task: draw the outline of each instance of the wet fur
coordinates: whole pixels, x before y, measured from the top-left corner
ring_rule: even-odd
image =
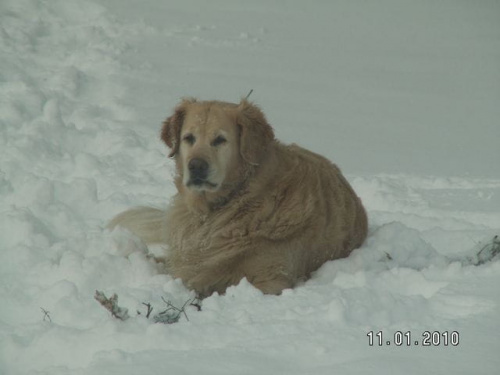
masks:
[[[161,137],[170,149],[170,156],[175,159],[177,170],[175,181],[178,190],[167,211],[145,208],[132,209],[117,216],[110,224],[110,228],[119,225],[129,229],[148,243],[162,243],[168,246],[165,262],[167,271],[203,296],[216,292],[223,293],[228,286],[237,284],[243,277],[265,293],[278,294],[284,289],[293,287],[299,280],[305,280],[326,261],[348,256],[353,249],[361,246],[367,235],[367,217],[361,202],[338,168],[325,158],[295,145],[284,145],[275,140],[273,130],[258,107],[245,100],[235,104],[212,101],[202,103],[190,98],[181,102],[170,117],[164,122]],[[224,180],[216,191],[196,191],[185,186],[183,176],[191,155],[202,155],[216,164],[225,165],[224,176]],[[183,145],[181,136],[188,127],[202,131],[217,131],[217,124],[225,124],[230,134],[227,147],[233,147],[230,160],[217,161],[217,149],[209,147],[207,138],[197,149]],[[197,122],[209,128],[199,128]]]

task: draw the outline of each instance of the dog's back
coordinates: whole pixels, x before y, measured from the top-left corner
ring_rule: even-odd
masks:
[[[276,164],[269,167],[269,173],[280,174],[270,178],[276,181],[274,191],[267,190],[267,194],[278,197],[281,201],[273,202],[275,211],[271,220],[272,225],[267,227],[269,237],[276,239],[282,238],[287,251],[295,252],[293,269],[297,279],[307,279],[309,275],[327,261],[348,256],[353,249],[361,246],[367,235],[367,215],[360,200],[337,166],[322,156],[296,145],[285,146],[277,143],[275,147],[278,155]]]

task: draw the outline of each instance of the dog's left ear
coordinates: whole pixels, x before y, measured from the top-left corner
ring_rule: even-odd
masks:
[[[175,109],[174,114],[167,118],[163,123],[161,134],[161,138],[171,150],[169,157],[174,157],[178,153],[180,144],[180,136],[182,125],[183,124],[187,109],[188,105],[197,101],[194,99],[184,99]]]
[[[238,112],[237,121],[240,131],[240,154],[245,161],[252,165],[259,165],[266,152],[269,145],[274,139],[274,132],[272,128],[268,123],[263,113],[258,107],[244,99],[243,99],[237,107]]]

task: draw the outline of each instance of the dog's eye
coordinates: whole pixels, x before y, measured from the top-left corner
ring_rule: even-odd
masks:
[[[183,139],[184,141],[191,145],[193,145],[195,142],[195,138],[192,134],[188,134],[183,137]]]
[[[217,136],[212,142],[212,146],[217,146],[222,144],[228,141],[222,136]]]

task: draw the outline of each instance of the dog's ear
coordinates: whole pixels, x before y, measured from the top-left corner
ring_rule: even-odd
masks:
[[[248,163],[252,165],[259,165],[261,159],[265,156],[268,146],[274,139],[274,132],[272,128],[268,123],[263,113],[258,107],[244,99],[243,99],[238,106],[237,123],[240,130],[240,153],[243,159]]]
[[[188,106],[196,101],[195,99],[183,99],[181,103],[174,109],[174,114],[167,118],[163,123],[161,134],[161,138],[171,150],[169,157],[174,157],[178,153],[180,144],[180,135],[182,127],[183,122],[185,117]]]

